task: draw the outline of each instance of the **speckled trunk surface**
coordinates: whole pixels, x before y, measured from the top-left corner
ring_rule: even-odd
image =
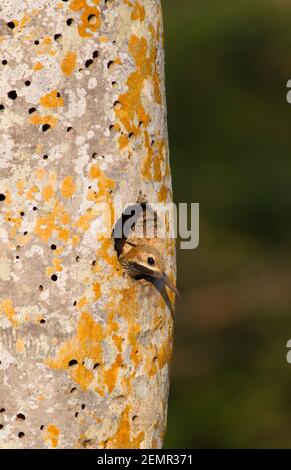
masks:
[[[165,109],[161,6],[159,0],[1,0],[0,7],[0,318],[0,448],[148,448],[161,447],[166,423],[169,366],[172,346],[172,318],[163,300],[153,287],[127,278],[119,264],[111,238],[104,238],[99,204],[105,202],[113,209],[113,198],[120,195],[125,205],[136,202],[140,192],[150,202],[170,202],[171,192]],[[173,281],[175,274],[174,242],[164,239],[163,246],[168,272]]]

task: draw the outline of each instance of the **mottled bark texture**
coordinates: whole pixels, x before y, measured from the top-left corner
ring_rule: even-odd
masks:
[[[158,0],[0,0],[0,127],[1,131],[0,186],[0,447],[5,448],[148,448],[161,447],[166,423],[169,366],[172,346],[172,318],[162,298],[153,286],[127,278],[119,264],[112,239],[102,235],[102,218],[97,204],[105,202],[113,209],[113,198],[120,195],[125,205],[136,202],[140,193],[150,202],[170,202],[171,184],[169,168],[165,108],[161,6]],[[168,275],[174,280],[175,266],[174,241],[163,240]]]

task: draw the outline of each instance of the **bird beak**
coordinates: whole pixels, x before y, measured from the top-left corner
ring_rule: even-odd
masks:
[[[180,296],[180,294],[178,290],[170,280],[166,274],[165,271],[162,276],[162,278],[165,283],[176,295]]]

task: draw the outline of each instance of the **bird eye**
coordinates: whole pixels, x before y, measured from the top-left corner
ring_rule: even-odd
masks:
[[[154,265],[155,263],[155,261],[153,257],[148,257],[147,261],[149,265]]]

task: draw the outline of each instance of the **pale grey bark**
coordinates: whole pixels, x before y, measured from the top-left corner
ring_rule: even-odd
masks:
[[[119,196],[125,205],[135,202],[140,194],[150,202],[170,202],[171,190],[165,110],[161,5],[159,0],[72,0],[65,2],[54,0],[5,0],[0,8],[0,231],[0,448],[73,448],[77,447],[108,448],[148,448],[161,446],[166,423],[169,366],[172,346],[172,319],[163,299],[152,286],[127,278],[119,264],[112,239],[102,236],[103,222],[97,204],[106,203],[113,207],[113,198]],[[174,242],[163,240],[158,243],[165,257],[167,271],[173,281],[175,274]]]

